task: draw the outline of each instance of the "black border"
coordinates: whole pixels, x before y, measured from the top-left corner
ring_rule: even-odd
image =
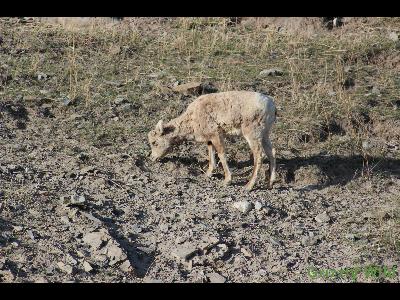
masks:
[[[43,0],[37,1],[25,0],[5,1],[1,5],[0,16],[61,16],[65,17],[74,16],[129,16],[133,17],[137,16],[150,17],[217,16],[225,17],[234,16],[250,17],[255,16],[259,17],[266,16],[273,17],[304,16],[393,16],[399,11],[395,9],[394,1],[376,1],[369,3],[365,1],[349,1],[337,0],[333,1],[315,0],[295,0],[273,1],[263,0],[253,1],[245,0],[216,0],[212,1],[206,0],[174,0],[170,1],[160,0],[145,1],[141,0],[122,1],[118,0],[111,1],[91,0],[71,0],[65,1]]]

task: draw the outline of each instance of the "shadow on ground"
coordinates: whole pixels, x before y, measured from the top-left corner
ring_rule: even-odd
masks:
[[[320,189],[332,185],[344,185],[353,180],[362,176],[363,167],[363,157],[360,155],[349,156],[327,155],[316,155],[308,157],[297,157],[286,159],[285,158],[277,159],[278,174],[284,174],[286,183],[290,185],[296,185],[295,178],[296,171],[303,167],[315,166],[322,171],[322,174],[326,175],[327,179],[323,184],[316,184],[309,187],[312,189]],[[400,177],[400,160],[381,157],[371,157],[369,160],[369,167],[371,169],[371,174],[380,174],[384,176],[393,176]],[[232,171],[234,177],[241,177],[233,183],[240,186],[246,184],[252,171],[253,159],[242,161],[229,160],[228,163]],[[205,169],[208,163],[207,161],[201,162],[196,158],[178,157],[165,157],[160,163],[171,162],[178,163],[191,169],[195,165],[204,165]],[[222,168],[218,167],[214,176],[220,179],[223,178]],[[268,163],[268,159],[264,159],[264,170]],[[250,170],[243,171],[243,169],[250,167]],[[259,176],[261,177],[262,168]]]

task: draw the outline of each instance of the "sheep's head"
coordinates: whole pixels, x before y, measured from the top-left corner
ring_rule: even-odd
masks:
[[[164,125],[161,119],[157,124],[155,130],[150,131],[148,135],[148,139],[151,147],[152,152],[150,157],[152,161],[159,159],[165,156],[173,145],[173,141],[174,135],[173,135],[175,128],[173,125]]]

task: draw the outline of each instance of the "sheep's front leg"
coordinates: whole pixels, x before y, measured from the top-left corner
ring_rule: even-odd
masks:
[[[231,173],[228,166],[226,157],[225,148],[224,142],[222,137],[220,136],[215,136],[211,141],[217,153],[222,165],[224,171],[225,177],[224,184],[228,186],[231,182]]]
[[[213,171],[216,167],[215,156],[215,149],[212,143],[213,142],[208,142],[208,146],[209,160],[209,164],[208,169],[206,173],[206,174],[209,178],[211,176]]]

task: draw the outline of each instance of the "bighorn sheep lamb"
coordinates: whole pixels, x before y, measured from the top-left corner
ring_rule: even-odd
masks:
[[[253,153],[254,167],[250,181],[246,185],[246,190],[251,190],[255,184],[259,170],[262,164],[263,150],[269,159],[269,188],[271,188],[276,177],[275,171],[276,167],[275,150],[272,146],[269,135],[276,118],[276,108],[272,98],[257,92],[245,91],[230,91],[203,95],[194,100],[183,114],[165,124],[162,120],[158,122],[155,129],[149,132],[148,137],[152,152],[150,158],[154,161],[165,156],[172,146],[183,140],[194,140],[198,142],[207,142],[209,155],[209,166],[205,175],[210,176],[216,166],[215,157],[215,150],[221,162],[225,175],[224,183],[228,185],[231,181],[231,173],[227,164],[224,141],[224,135],[237,135],[241,132],[247,141]]]

